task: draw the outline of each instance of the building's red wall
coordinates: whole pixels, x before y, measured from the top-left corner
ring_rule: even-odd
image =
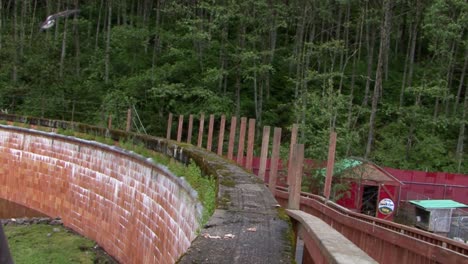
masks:
[[[431,198],[432,199],[451,199],[468,205],[468,175],[458,174],[454,174],[439,172],[429,172],[419,171],[403,170],[391,168],[385,168],[387,171],[405,184],[402,188],[400,200],[414,200]]]
[[[100,144],[63,137],[56,135],[1,127],[0,132],[0,197],[32,208],[52,217],[61,217],[65,225],[70,227],[79,233],[95,241],[121,263],[174,263],[186,250],[195,236],[201,211],[200,206],[193,192],[185,182],[157,166],[137,156]]]

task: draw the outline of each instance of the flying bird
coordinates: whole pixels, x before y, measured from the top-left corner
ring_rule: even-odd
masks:
[[[66,17],[80,11],[79,9],[71,9],[73,10],[68,10],[64,11],[54,14],[48,16],[45,21],[41,24],[40,29],[41,31],[46,30],[50,28],[55,25],[55,22],[57,18],[62,17]]]

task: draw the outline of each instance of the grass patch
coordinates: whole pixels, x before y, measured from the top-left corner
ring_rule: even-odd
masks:
[[[31,264],[62,263],[96,263],[96,254],[93,250],[95,242],[71,232],[62,226],[52,226],[45,224],[35,224],[33,225],[8,225],[4,227],[10,249],[14,262],[18,264],[25,263]]]

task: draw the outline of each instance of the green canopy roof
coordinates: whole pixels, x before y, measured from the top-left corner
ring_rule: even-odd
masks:
[[[348,169],[356,167],[362,164],[363,162],[358,160],[352,159],[344,159],[340,161],[335,163],[333,171],[333,174],[339,174],[344,171]],[[326,168],[321,169],[317,170],[317,173],[322,176],[325,176],[326,174]]]
[[[411,200],[409,202],[425,209],[447,208],[453,208],[468,207],[467,205],[451,200]]]

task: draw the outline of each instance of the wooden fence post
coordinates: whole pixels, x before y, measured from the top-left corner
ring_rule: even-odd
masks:
[[[223,152],[224,137],[225,123],[226,119],[225,115],[222,115],[221,117],[220,126],[218,142],[218,146],[217,155],[222,156]]]
[[[173,115],[172,117],[172,113],[169,113],[167,125],[167,128],[166,139],[170,140],[171,138],[172,121]]]
[[[245,117],[241,117],[241,122],[239,135],[239,139],[237,157],[237,164],[241,166],[243,166],[243,162],[244,152],[245,138],[246,128],[247,118]]]
[[[255,139],[255,127],[256,119],[249,119],[248,136],[247,147],[247,151],[245,168],[250,171],[252,170],[253,156],[254,147]]]
[[[213,133],[214,125],[214,116],[215,115],[211,114],[209,120],[209,126],[208,135],[207,150],[211,152],[212,146]]]
[[[300,210],[300,198],[302,178],[304,161],[304,144],[295,144],[293,147],[293,158],[290,163],[292,163],[292,170],[288,172],[288,176],[291,180],[291,185],[289,186],[289,190],[288,209],[296,210]]]
[[[238,117],[233,116],[231,119],[230,132],[228,146],[228,150],[227,157],[229,160],[233,160],[234,144],[236,132],[237,118]]]
[[[293,126],[291,130],[291,140],[289,152],[288,169],[289,167],[289,162],[290,164],[292,159],[293,153],[293,146],[296,144],[297,140],[298,126],[297,124],[293,124]],[[291,183],[289,177],[287,179],[287,184],[290,185],[291,185]],[[289,173],[288,174],[289,176]]]
[[[202,113],[200,117],[199,126],[198,141],[197,146],[201,148],[202,146],[203,139],[204,125],[204,113]]]
[[[188,130],[187,139],[187,143],[191,144],[192,135],[193,125],[193,115],[191,114],[190,113],[189,118]]]
[[[269,174],[269,188],[273,195],[275,194],[277,179],[279,157],[279,155],[281,140],[281,133],[282,129],[280,128],[275,127],[274,131],[273,142],[272,153],[270,169]]]
[[[109,130],[112,129],[112,115],[109,115],[108,118],[108,128]]]
[[[336,132],[332,131],[330,134],[329,145],[329,149],[327,163],[326,176],[324,188],[324,197],[328,200],[330,196],[331,186],[333,174],[334,164],[335,160],[336,140],[337,136]]]
[[[132,108],[128,108],[127,113],[127,119],[126,128],[126,132],[130,132],[131,128],[132,111],[131,109]]]
[[[181,142],[182,135],[183,125],[183,115],[179,115],[178,131],[177,136],[177,142]]]
[[[263,129],[262,142],[261,148],[260,163],[259,169],[258,176],[262,181],[265,181],[265,176],[267,159],[268,155],[269,144],[270,128],[269,126],[265,126]]]

